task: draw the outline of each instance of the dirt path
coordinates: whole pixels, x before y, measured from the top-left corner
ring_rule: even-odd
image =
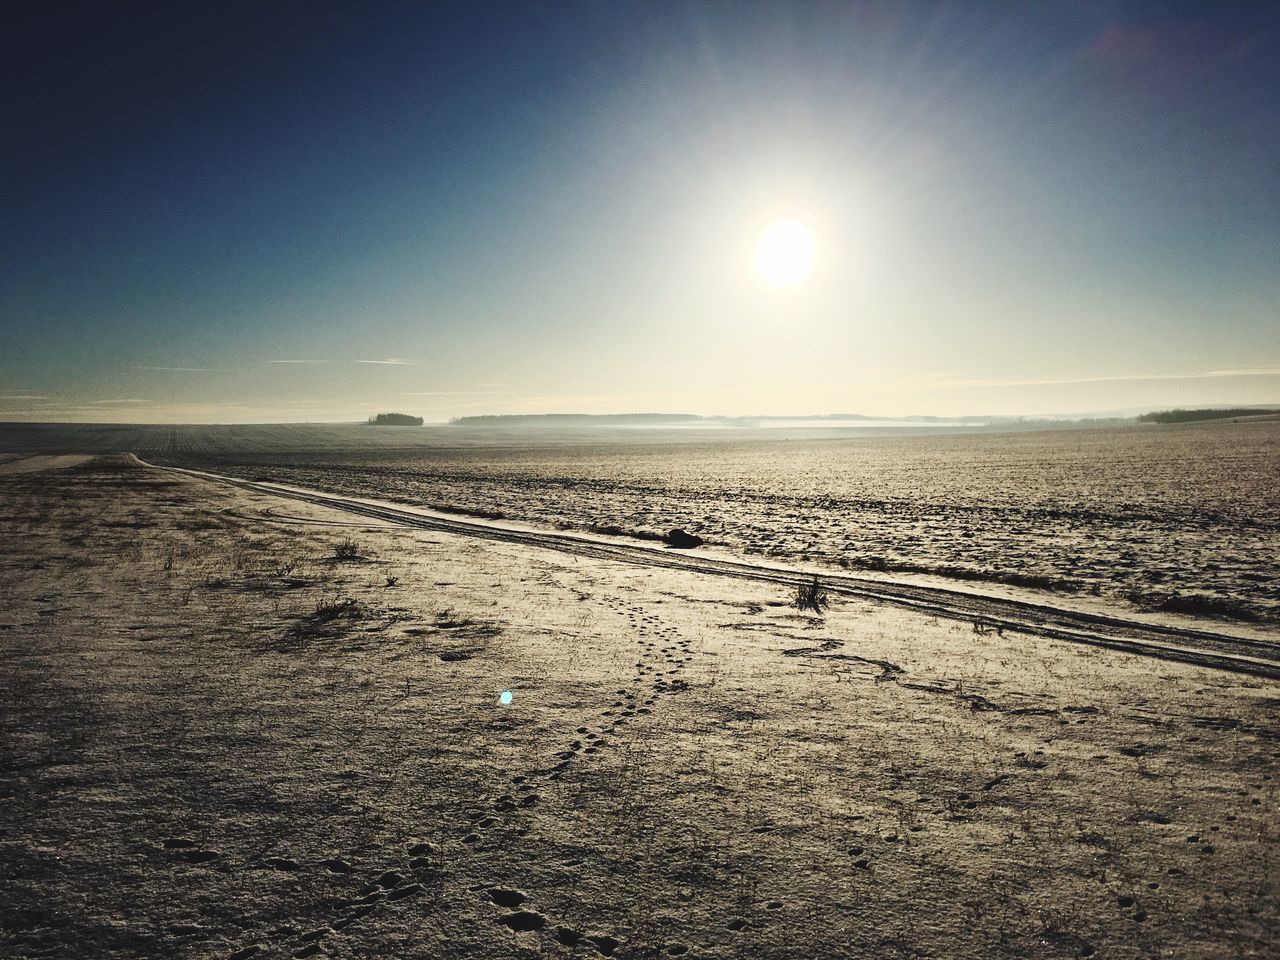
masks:
[[[870,579],[823,571],[820,577],[830,593],[898,605],[923,613],[971,622],[976,632],[1012,630],[1154,657],[1280,680],[1280,642],[1186,627],[1174,627],[955,590]],[[425,510],[371,500],[351,498],[279,484],[257,482],[206,472],[173,467],[154,467],[210,480],[277,497],[339,509],[349,513],[389,523],[559,551],[581,556],[795,587],[819,574],[813,571],[748,563],[708,556],[695,551],[679,552],[644,545],[622,544],[582,535],[533,530],[472,519],[463,520]]]

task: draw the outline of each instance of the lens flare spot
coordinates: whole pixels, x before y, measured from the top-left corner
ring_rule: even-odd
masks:
[[[509,690],[504,690],[499,697],[500,704],[504,705],[511,705],[513,698],[513,693]]]

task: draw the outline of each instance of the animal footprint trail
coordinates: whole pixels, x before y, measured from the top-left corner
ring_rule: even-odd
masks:
[[[487,834],[506,829],[505,842],[518,842],[522,817],[545,801],[538,788],[538,780],[559,781],[572,764],[587,762],[612,745],[609,736],[626,724],[650,716],[661,695],[683,689],[683,681],[664,679],[678,674],[693,660],[691,641],[678,639],[674,628],[661,628],[655,616],[645,615],[640,607],[627,608],[619,598],[606,598],[607,607],[628,621],[640,651],[632,683],[616,690],[600,725],[580,725],[552,757],[554,763],[511,776],[509,790],[481,802],[456,828],[461,855],[484,848]],[[441,851],[435,844],[421,840],[408,846],[399,866],[387,866],[354,897],[338,903],[333,922],[295,937],[289,946],[294,958],[321,956],[325,939],[348,930],[428,891],[428,882],[443,875],[437,867]],[[602,956],[613,956],[622,941],[605,932],[583,932],[528,906],[531,894],[511,886],[483,886],[475,889],[489,905],[506,910],[494,919],[516,934],[546,935],[565,947],[589,946]],[[334,874],[350,874],[351,866],[344,860],[332,856],[316,865]],[[267,868],[292,872],[302,868],[301,863],[274,856],[263,862]],[[176,840],[173,852],[191,857],[203,855],[190,841]],[[261,944],[252,944],[232,955],[246,959],[258,954]]]
[[[528,905],[529,894],[519,889],[505,886],[477,887],[494,906],[509,911],[496,916],[495,921],[517,933],[547,933],[560,944],[571,947],[583,944],[593,946],[601,955],[610,956],[621,943],[618,939],[604,933],[585,933],[565,924],[555,922],[552,918]]]
[[[657,617],[643,616],[640,608],[626,608],[619,598],[606,598],[606,607],[624,618],[635,632],[640,654],[635,666],[636,676],[631,685],[616,689],[609,705],[601,714],[606,720],[594,728],[585,724],[576,727],[564,748],[552,756],[557,762],[549,768],[513,777],[512,782],[518,792],[532,790],[532,781],[541,776],[558,781],[571,764],[584,761],[610,745],[607,736],[615,733],[620,726],[649,715],[662,691],[655,691],[643,700],[645,677],[659,672],[649,661],[661,659],[672,668],[669,673],[678,673],[686,660],[692,661],[689,641],[670,642],[675,636],[675,630],[657,628]],[[492,903],[510,911],[497,917],[497,922],[516,932],[548,935],[564,946],[590,945],[602,956],[611,956],[622,943],[617,937],[603,933],[584,933],[528,906],[530,895],[524,891],[506,887],[489,887],[484,892]],[[668,643],[660,647],[650,638],[651,634]]]

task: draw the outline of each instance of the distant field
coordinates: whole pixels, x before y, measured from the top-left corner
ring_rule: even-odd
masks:
[[[802,426],[781,425],[767,429],[704,426],[690,429],[675,429],[641,425],[528,425],[520,418],[476,418],[481,424],[407,426],[367,423],[319,424],[187,425],[0,423],[0,453],[104,453],[131,452],[162,457],[185,454],[296,453],[383,450],[437,450],[442,448],[575,446],[607,444],[673,444],[778,442],[783,440],[844,439],[863,437],[925,436],[1006,431],[1017,427],[895,422],[825,424],[814,420]]]
[[[76,452],[125,448],[153,460],[490,516],[503,516],[561,528],[609,528],[643,534],[680,526],[741,554],[794,559],[853,569],[939,575],[961,580],[1098,596],[1156,609],[1243,619],[1280,620],[1280,423],[1251,423],[951,436],[741,441],[742,432],[680,434],[658,431],[524,432],[331,425],[199,427],[88,427],[0,432],[0,448],[20,450],[23,439]]]

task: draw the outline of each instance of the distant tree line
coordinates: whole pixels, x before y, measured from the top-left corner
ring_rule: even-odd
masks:
[[[479,415],[450,418],[450,424],[465,426],[543,426],[618,425],[660,425],[698,421],[705,418],[689,414],[665,414],[639,413],[635,414],[539,414]]]
[[[375,425],[392,425],[419,426],[423,424],[423,418],[399,413],[379,413],[374,416],[369,418],[369,423]]]
[[[1179,423],[1208,420],[1228,419],[1238,417],[1249,417],[1280,414],[1280,410],[1256,408],[1235,408],[1231,409],[1177,409],[1147,413],[1138,417],[1139,422],[1164,423]]]

